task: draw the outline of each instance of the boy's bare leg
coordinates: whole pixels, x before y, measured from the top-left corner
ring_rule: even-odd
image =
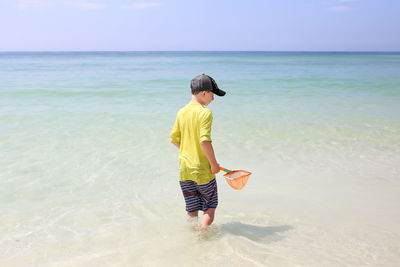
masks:
[[[188,225],[192,230],[196,230],[198,227],[198,211],[194,211],[196,212],[187,212],[188,218],[187,216],[187,221]]]
[[[214,219],[215,209],[216,208],[210,208],[205,211],[201,220],[201,227],[202,229],[206,229],[209,225],[211,225]]]
[[[197,221],[198,217],[198,211],[194,211],[196,212],[187,212],[188,218],[188,222],[190,222]]]

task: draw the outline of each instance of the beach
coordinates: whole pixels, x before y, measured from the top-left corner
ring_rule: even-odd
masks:
[[[0,266],[7,266],[350,266],[400,266],[400,53],[257,52],[0,52]],[[190,80],[201,72],[210,75],[227,94],[217,98],[208,106],[213,112],[212,140],[218,162],[225,168],[247,170],[253,172],[244,190],[233,190],[224,180],[221,173],[217,174],[219,201],[215,219],[206,236],[202,237],[186,223],[186,212],[178,180],[178,151],[168,140],[178,110],[190,101]]]

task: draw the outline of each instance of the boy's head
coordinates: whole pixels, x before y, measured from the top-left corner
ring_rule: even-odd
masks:
[[[203,91],[211,92],[219,96],[223,96],[227,93],[226,92],[218,88],[217,84],[213,78],[207,75],[203,74],[197,76],[191,80],[191,87],[192,95],[195,95]]]

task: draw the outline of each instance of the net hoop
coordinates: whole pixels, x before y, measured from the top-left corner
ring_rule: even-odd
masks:
[[[231,171],[223,175],[228,184],[233,188],[237,190],[241,190],[247,183],[249,178],[252,173],[247,171],[241,170],[233,170],[235,171]]]

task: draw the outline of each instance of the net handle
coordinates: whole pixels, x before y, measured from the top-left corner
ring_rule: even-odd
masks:
[[[231,170],[223,168],[224,167],[219,167],[220,170],[228,173],[233,171],[231,171]]]

